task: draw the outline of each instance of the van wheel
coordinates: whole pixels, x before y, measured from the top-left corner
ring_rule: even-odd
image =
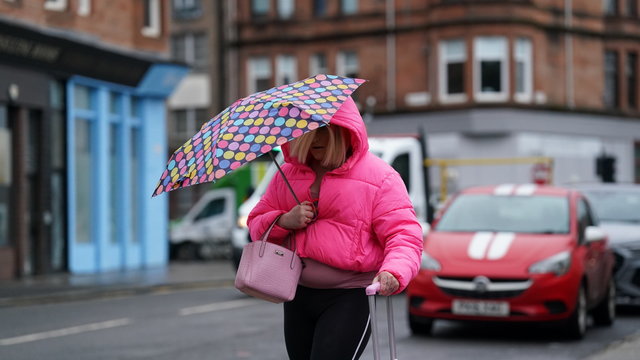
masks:
[[[185,242],[181,244],[177,247],[176,254],[176,259],[179,260],[193,260],[196,258],[197,250],[198,250],[196,244],[195,244],[191,242]]]
[[[422,317],[419,317],[409,314],[409,325],[411,332],[415,335],[430,335],[432,334],[434,319]]]
[[[576,301],[575,309],[567,321],[566,326],[566,334],[569,338],[578,340],[583,338],[586,332],[587,324],[587,312],[586,289],[584,284],[581,284]]]
[[[606,326],[611,326],[615,320],[616,308],[616,289],[615,282],[611,278],[607,292],[602,300],[596,307],[593,312],[593,317],[595,325]]]

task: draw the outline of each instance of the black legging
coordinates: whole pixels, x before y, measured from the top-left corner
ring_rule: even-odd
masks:
[[[287,352],[291,360],[344,360],[358,359],[366,346],[370,336],[368,300],[364,289],[315,289],[298,286],[295,299],[284,304],[284,330]]]

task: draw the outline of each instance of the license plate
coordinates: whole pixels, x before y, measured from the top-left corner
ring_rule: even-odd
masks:
[[[509,316],[509,302],[485,301],[454,300],[452,304],[452,311],[454,314],[465,315],[494,316]]]

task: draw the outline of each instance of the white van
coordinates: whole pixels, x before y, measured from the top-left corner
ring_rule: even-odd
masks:
[[[428,228],[427,219],[427,207],[423,164],[423,156],[420,142],[415,137],[369,137],[369,150],[392,166],[398,171],[406,185],[418,218],[426,232]],[[238,209],[237,225],[232,231],[232,258],[236,269],[239,263],[243,248],[250,240],[247,224],[247,217],[266,190],[268,184],[277,171],[276,166],[272,164],[264,177],[252,195]],[[276,159],[281,163],[283,158],[281,153]]]
[[[179,223],[171,227],[169,235],[170,253],[171,258],[184,260],[197,258],[207,260],[215,258],[228,258],[230,254],[230,241],[229,236],[236,221],[236,194],[234,188],[219,188],[208,192],[193,206]]]

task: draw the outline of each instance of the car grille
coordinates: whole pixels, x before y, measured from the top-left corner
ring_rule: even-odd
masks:
[[[445,293],[451,296],[480,299],[499,299],[512,298],[520,295],[531,286],[532,281],[528,279],[491,279],[481,276],[472,278],[436,277],[433,278],[435,284]]]

